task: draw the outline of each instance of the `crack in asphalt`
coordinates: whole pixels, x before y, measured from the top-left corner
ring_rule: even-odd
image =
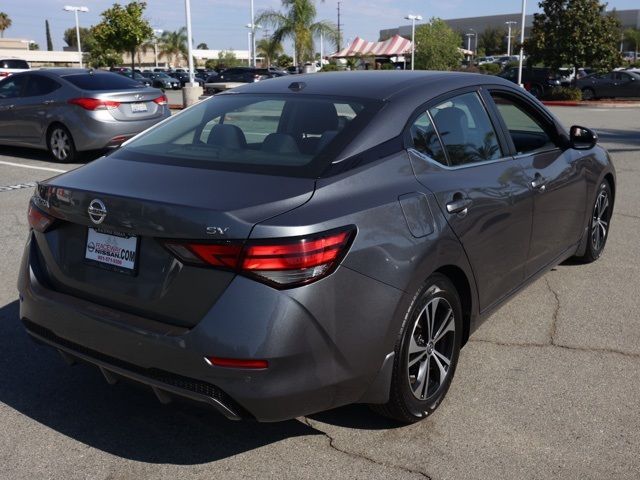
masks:
[[[561,307],[559,294],[551,287],[548,276],[544,278],[546,285],[548,289],[553,295],[555,299],[555,307],[554,311],[552,315],[552,321],[550,326],[549,337],[549,344],[553,346],[557,346],[555,340],[556,331],[557,327],[557,323],[559,312]]]
[[[629,218],[640,219],[640,216],[630,214],[622,213],[617,212],[615,215],[617,216],[621,216]]]
[[[561,303],[559,293],[552,288],[548,277],[544,278],[548,290],[553,294],[555,301],[555,307],[552,316],[552,321],[550,326],[548,343],[522,342],[503,342],[492,340],[470,338],[468,342],[486,343],[499,346],[529,348],[530,347],[545,348],[543,347],[559,348],[567,350],[597,353],[607,353],[621,355],[628,358],[640,359],[640,353],[633,353],[611,348],[585,347],[562,344],[557,342],[555,337],[557,332],[557,324]]]
[[[317,431],[319,431],[328,441],[329,447],[341,453],[354,458],[365,460],[376,465],[399,470],[412,474],[417,475],[429,480],[433,478],[421,471],[411,469],[403,466],[382,462],[358,453],[351,452],[338,447],[335,443],[335,439],[328,433],[320,429],[315,425],[312,424],[310,419],[306,417],[302,417],[303,423]]]

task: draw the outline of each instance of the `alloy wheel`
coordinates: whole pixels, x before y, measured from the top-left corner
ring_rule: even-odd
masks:
[[[610,215],[610,205],[608,191],[604,189],[599,193],[595,203],[592,217],[591,234],[592,247],[595,252],[599,252],[604,246],[607,237]]]
[[[67,159],[70,153],[71,149],[71,145],[69,136],[66,131],[60,128],[57,128],[52,131],[51,135],[50,144],[51,151],[55,158],[59,160],[63,161]]]
[[[423,400],[436,393],[447,377],[450,369],[454,351],[455,321],[453,308],[444,297],[435,297],[426,304],[416,319],[413,327],[407,352],[407,374],[410,388],[415,398]]]

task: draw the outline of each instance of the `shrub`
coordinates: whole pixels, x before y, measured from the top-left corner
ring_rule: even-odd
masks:
[[[395,70],[395,66],[391,63],[384,63],[381,65],[381,69],[384,70]]]
[[[567,101],[582,101],[582,93],[580,89],[573,87],[553,87],[548,93],[545,97],[546,100]]]
[[[479,66],[479,69],[480,73],[486,74],[495,75],[499,74],[501,71],[501,67],[499,64],[491,63],[487,63],[489,64],[484,64]]]
[[[330,63],[330,64],[323,65],[322,69],[320,70],[321,72],[338,71],[339,69],[337,65],[335,64]]]

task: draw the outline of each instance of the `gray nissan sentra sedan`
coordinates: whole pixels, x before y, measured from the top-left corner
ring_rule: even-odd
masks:
[[[58,350],[70,362],[81,360],[97,365],[110,384],[124,377],[150,386],[161,401],[184,397],[210,405],[228,417],[278,421],[352,403],[371,403],[377,411],[403,422],[414,422],[430,414],[442,401],[453,378],[461,346],[486,317],[506,300],[558,263],[572,257],[590,263],[600,256],[607,240],[616,189],[614,168],[593,131],[576,125],[567,131],[538,101],[512,83],[496,77],[462,73],[392,72],[340,72],[280,78],[248,85],[203,101],[131,140],[104,158],[39,184],[29,205],[30,230],[19,277],[20,316],[31,337]]]
[[[170,116],[167,99],[160,90],[146,87],[137,81],[114,73],[82,69],[60,68],[56,69],[34,70],[13,75],[0,82],[0,144],[44,149],[48,150],[55,161],[72,163],[76,158],[77,152],[115,147],[137,134]]]

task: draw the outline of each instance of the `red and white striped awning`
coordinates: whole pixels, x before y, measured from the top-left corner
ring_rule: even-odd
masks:
[[[369,42],[357,37],[353,41],[349,46],[331,55],[334,58],[338,58],[360,56],[394,56],[406,54],[411,52],[411,48],[412,42],[398,35],[392,37],[382,42]]]

